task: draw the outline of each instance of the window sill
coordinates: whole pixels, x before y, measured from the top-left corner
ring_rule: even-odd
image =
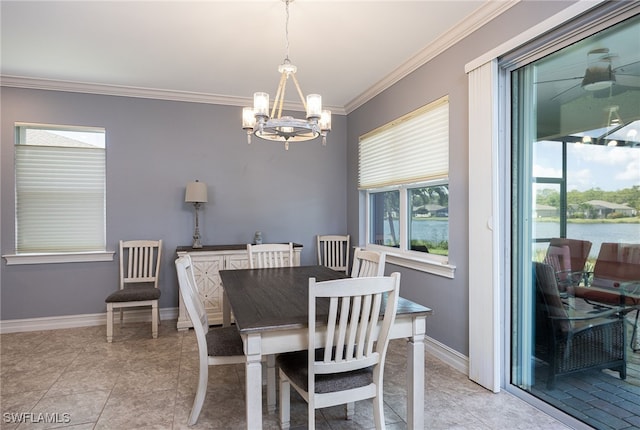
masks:
[[[57,263],[99,262],[109,261],[113,261],[115,251],[100,251],[98,252],[59,253],[43,253],[21,254],[11,254],[3,255],[8,265],[46,264]]]
[[[387,247],[373,246],[367,246],[367,249],[386,252],[386,262],[396,265],[440,276],[454,280],[456,266],[449,264],[447,258],[443,256],[433,256],[436,258],[425,258],[412,252],[405,253],[397,250],[389,251]],[[438,257],[442,258],[442,261],[436,260]]]

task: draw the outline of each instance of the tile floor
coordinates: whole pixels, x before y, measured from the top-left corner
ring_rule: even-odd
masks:
[[[177,332],[174,321],[162,321],[159,339],[151,340],[149,323],[128,323],[114,328],[114,343],[106,343],[105,326],[0,335],[1,365],[0,429],[38,429],[64,427],[76,430],[93,429],[244,429],[244,369],[241,365],[210,367],[208,392],[198,423],[191,428],[186,425],[197,383],[197,346],[193,331]],[[427,354],[426,370],[425,417],[426,428],[432,429],[567,429],[564,425],[506,392],[494,394],[469,381],[467,377],[441,361]],[[388,430],[406,429],[405,356],[404,341],[396,340],[391,342],[385,373],[385,416]],[[352,421],[343,420],[343,407],[328,408],[317,412],[315,417],[317,429],[374,429],[370,402],[357,402],[356,415]],[[292,401],[292,428],[307,428],[306,404],[294,397]],[[278,429],[277,415],[264,413],[264,429]],[[21,424],[15,422],[18,416],[29,421]]]

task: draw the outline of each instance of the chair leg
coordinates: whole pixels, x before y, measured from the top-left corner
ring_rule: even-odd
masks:
[[[355,412],[355,404],[354,402],[350,402],[345,405],[345,408],[346,420],[352,420]]]
[[[290,384],[288,379],[284,373],[281,371],[279,372],[280,380],[280,402],[279,404],[280,428],[284,430],[290,428]]]
[[[267,405],[268,413],[271,414],[275,413],[276,405],[276,377],[275,354],[267,355]]]
[[[200,364],[198,384],[194,401],[188,422],[189,426],[195,425],[197,421],[203,405],[206,394],[206,391],[208,379],[208,364],[205,358],[200,360]]]
[[[158,336],[158,322],[159,318],[158,307],[158,302],[157,300],[152,303],[152,338],[156,339]]]
[[[377,430],[385,429],[384,410],[382,392],[378,392],[378,395],[373,399],[374,413],[374,418],[375,426]]]
[[[631,348],[634,353],[640,351],[640,341],[638,338],[638,332],[639,322],[640,310],[639,308],[636,312],[636,313],[631,339]]]
[[[113,306],[110,302],[107,305],[107,341],[108,343],[112,343],[113,335]]]
[[[314,401],[310,398],[308,402],[308,427],[307,425],[308,430],[315,430],[315,413],[316,411],[313,402]]]

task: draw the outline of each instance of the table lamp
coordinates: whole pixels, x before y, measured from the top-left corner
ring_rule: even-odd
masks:
[[[201,204],[208,202],[207,193],[207,185],[204,183],[197,180],[194,182],[189,182],[186,187],[185,202],[194,204],[195,212],[195,229],[194,231],[192,248],[203,248],[200,239],[199,227],[198,212]]]

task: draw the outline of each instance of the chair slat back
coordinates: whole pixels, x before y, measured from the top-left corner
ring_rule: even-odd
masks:
[[[570,266],[572,271],[583,271],[585,268],[585,264],[588,258],[592,244],[590,241],[584,240],[565,238],[552,238],[550,242],[550,246],[555,246],[559,247],[564,246],[568,246],[570,251]]]
[[[567,245],[557,246],[550,245],[547,250],[547,253],[543,262],[550,265],[555,269],[558,279],[562,281],[566,280],[568,276],[568,272],[572,270],[570,254],[570,249]]]
[[[352,277],[363,277],[384,276],[386,255],[384,252],[368,251],[359,248],[355,251],[351,276]]]
[[[249,268],[267,268],[288,267],[294,265],[293,250],[293,246],[292,242],[287,244],[263,244],[257,245],[247,244],[247,249],[249,264]]]
[[[567,332],[571,328],[567,319],[568,315],[567,310],[560,296],[555,273],[555,269],[551,265],[544,263],[534,262],[534,274],[537,291],[542,300],[540,304],[546,307],[547,315],[551,317],[562,318],[559,322],[559,327],[563,332]]]
[[[191,257],[187,254],[176,259],[175,264],[178,278],[179,288],[185,307],[194,327],[197,337],[204,336],[208,331],[209,327],[207,314],[203,304],[198,293]]]
[[[318,264],[325,266],[337,271],[347,272],[349,265],[350,235],[317,235],[317,248]]]
[[[594,268],[593,275],[593,286],[612,287],[617,283],[628,281],[635,281],[640,280],[640,244],[614,243],[603,242],[601,246]]]
[[[158,286],[162,248],[162,240],[137,240],[125,241],[121,240],[119,243],[120,256],[119,254],[120,268],[120,289],[124,288],[126,284],[135,283],[153,283],[156,289]]]
[[[395,319],[399,294],[400,274],[396,272],[388,277],[349,278],[331,281],[317,282],[315,278],[309,278],[309,384],[311,393],[315,374],[336,373],[360,369],[378,364],[382,366],[388,345],[389,331]],[[317,323],[316,309],[319,301],[329,299],[329,311],[326,323],[326,335],[322,341],[317,343],[316,329]],[[324,348],[324,355],[320,358],[315,356],[315,348]],[[381,306],[385,306],[384,316],[380,325]]]

